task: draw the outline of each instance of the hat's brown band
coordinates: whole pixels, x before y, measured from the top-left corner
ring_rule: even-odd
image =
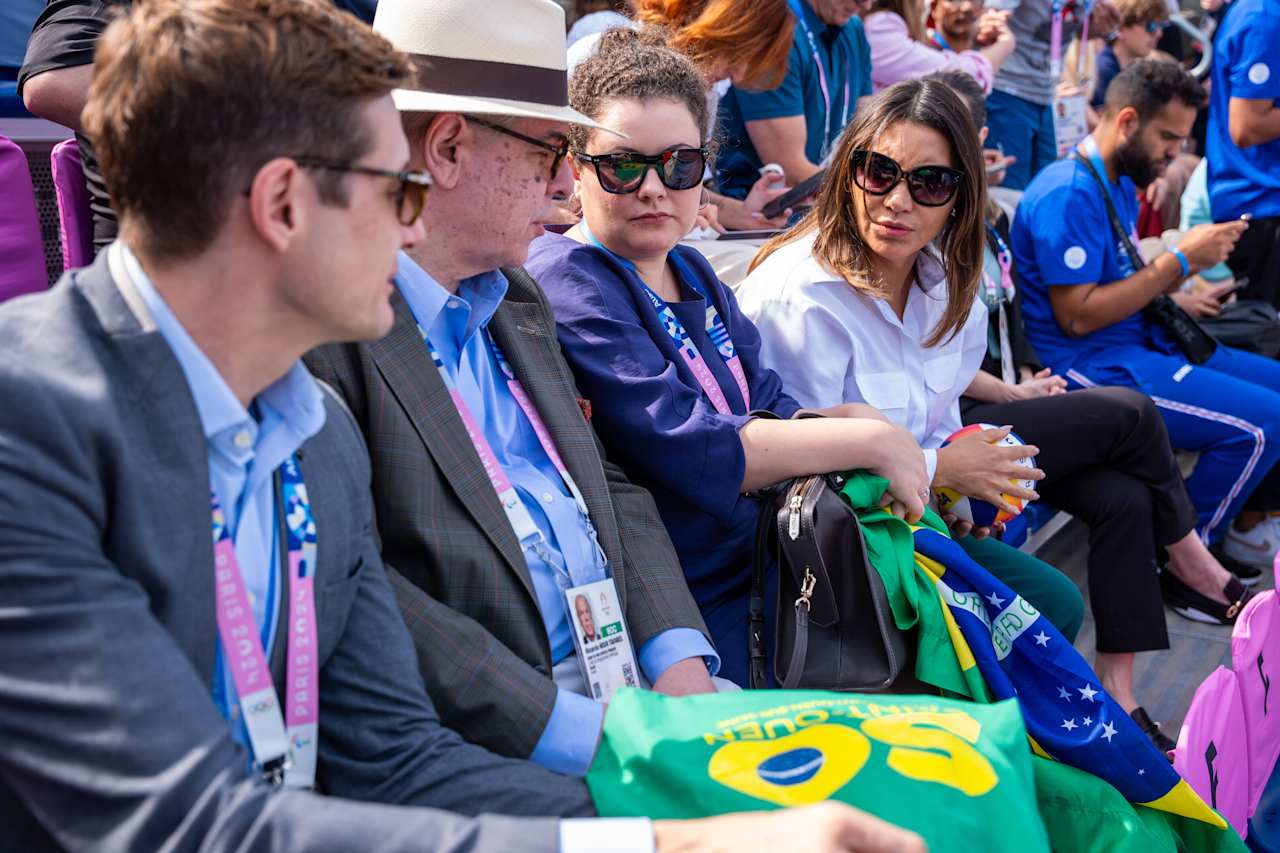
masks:
[[[416,89],[424,92],[525,101],[557,107],[568,107],[567,72],[563,70],[516,64],[473,59],[465,59],[419,54],[408,54],[416,69]]]

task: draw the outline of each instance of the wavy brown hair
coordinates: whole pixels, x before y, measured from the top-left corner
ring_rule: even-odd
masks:
[[[668,42],[672,48],[687,55],[702,69],[720,66],[744,64],[744,85],[751,88],[770,89],[780,84],[786,72],[795,22],[785,0],[634,0],[634,18],[646,24],[664,27],[668,32]]]
[[[854,217],[854,204],[866,206],[865,194],[854,182],[854,150],[875,150],[875,140],[892,126],[904,122],[931,128],[948,140],[955,167],[964,172],[952,212],[934,244],[940,255],[947,282],[947,310],[924,344],[929,348],[951,338],[963,327],[980,283],[984,242],[983,214],[986,203],[985,171],[977,130],[961,98],[943,81],[926,78],[899,82],[877,95],[859,114],[842,137],[813,208],[797,225],[767,242],[752,262],[752,270],[779,248],[816,231],[813,255],[826,270],[848,282],[855,290],[873,297],[888,298],[890,294],[874,275],[869,248]]]

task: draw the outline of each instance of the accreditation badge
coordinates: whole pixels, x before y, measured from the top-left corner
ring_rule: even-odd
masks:
[[[1066,156],[1089,134],[1087,120],[1087,100],[1085,94],[1059,95],[1053,102],[1053,115],[1057,155],[1060,159]]]
[[[568,588],[564,592],[579,663],[590,697],[608,703],[620,687],[640,687],[638,667],[614,581],[611,577],[598,581]]]

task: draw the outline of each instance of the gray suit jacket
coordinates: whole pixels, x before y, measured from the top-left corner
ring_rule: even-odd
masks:
[[[0,306],[0,749],[0,848],[19,850],[401,850],[556,849],[556,821],[462,816],[441,811],[352,802],[427,806],[464,814],[557,815],[590,813],[590,802],[582,783],[486,752],[443,727],[424,691],[411,644],[383,570],[373,537],[367,456],[352,418],[329,396],[325,429],[304,445],[299,457],[318,526],[317,600],[321,695],[318,782],[332,797],[271,788],[249,777],[244,753],[210,698],[216,636],[206,445],[195,404],[179,365],[160,333],[143,327],[110,276],[104,251],[93,266],[70,274],[50,292]],[[285,641],[279,638],[270,663],[277,684],[283,683]]]
[[[383,557],[415,645],[425,681],[444,722],[470,739],[502,754],[526,758],[532,752],[550,717],[555,698],[549,644],[525,557],[401,294],[392,298],[396,321],[387,337],[369,344],[324,347],[305,356],[310,370],[343,394],[365,433],[373,468],[373,492]],[[707,633],[675,552],[649,493],[604,459],[604,452],[578,404],[573,378],[557,344],[553,314],[539,286],[521,269],[504,269],[510,289],[487,326],[543,418],[566,465],[582,491],[614,574],[635,647],[670,627],[688,627]]]

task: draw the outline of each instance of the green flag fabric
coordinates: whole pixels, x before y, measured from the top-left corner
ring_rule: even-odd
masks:
[[[965,670],[957,659],[935,583],[928,575],[917,570],[914,558],[914,538],[910,527],[879,506],[889,480],[862,472],[850,472],[842,484],[841,494],[857,514],[862,527],[869,562],[881,577],[897,627],[901,630],[914,633],[917,649],[915,672],[917,679],[954,695],[986,702],[990,697],[980,674],[974,669]],[[945,523],[927,507],[920,523],[949,536]]]
[[[674,698],[627,688],[617,693],[607,713],[602,740],[586,780],[601,816],[647,816],[655,818],[694,818],[730,812],[804,805],[830,799],[848,803],[922,835],[931,851],[968,851],[980,848],[991,853],[1048,851],[1048,837],[1037,810],[1035,778],[1022,719],[1015,701],[981,704],[924,696],[878,696],[810,691],[751,691]]]
[[[1180,851],[1199,853],[1246,853],[1247,847],[1234,832],[1220,830],[1201,821],[1129,803],[1111,784],[1082,770],[1034,755],[1032,759],[1039,809],[1053,850],[1076,853],[1173,853]]]

